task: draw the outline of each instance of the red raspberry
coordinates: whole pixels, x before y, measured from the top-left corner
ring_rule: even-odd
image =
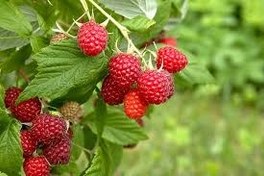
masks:
[[[67,135],[65,136],[60,139],[46,146],[44,146],[43,150],[43,154],[47,159],[51,165],[63,164],[67,164],[69,161],[71,153],[71,142]]]
[[[104,79],[103,84],[101,90],[101,94],[103,98],[103,99],[107,104],[112,105],[117,105],[123,103],[124,98],[125,94],[129,91],[127,89],[123,89],[118,87],[116,81],[109,75]]]
[[[152,104],[159,104],[164,103],[167,99],[169,95],[171,88],[171,84],[169,79],[168,78],[168,72],[164,70],[159,71],[157,70],[147,70],[139,77],[138,82],[138,88],[140,93],[147,103]]]
[[[82,25],[79,30],[77,38],[78,44],[83,53],[88,56],[95,56],[101,53],[106,47],[108,38],[108,34],[106,29],[102,26],[98,24],[93,20],[90,20],[90,21],[83,24]]]
[[[66,122],[61,118],[60,117],[48,114],[39,114],[32,122],[32,133],[34,137],[38,140],[38,142],[45,144],[48,144],[57,139],[59,139],[64,136],[66,135],[67,127]]]
[[[15,105],[15,101],[13,105],[11,105],[11,111],[16,118],[22,122],[31,122],[37,115],[41,113],[41,103],[38,98],[35,97],[25,101],[21,102],[17,105]]]
[[[176,47],[177,44],[175,38],[171,37],[163,37],[165,38],[160,38],[162,39],[158,40],[158,43],[162,43],[166,45],[170,45],[171,46]]]
[[[132,90],[126,94],[124,100],[124,109],[125,113],[129,118],[134,119],[139,119],[143,117],[146,111],[148,106],[147,102],[146,102],[142,99],[140,94],[138,90]]]
[[[120,53],[110,59],[109,64],[109,72],[111,76],[121,88],[130,88],[131,84],[132,84],[136,81],[139,76],[140,72],[141,72],[140,63],[139,59],[131,54],[124,53]]]
[[[37,148],[37,142],[32,136],[31,131],[27,130],[24,130],[20,132],[20,136],[21,144],[23,151],[23,156],[26,157],[31,156]]]
[[[12,87],[8,88],[5,92],[5,96],[4,100],[6,108],[8,108],[13,104],[14,104],[15,101],[19,96],[22,91],[22,89],[15,87]]]
[[[45,157],[41,156],[37,156],[39,157],[31,157],[26,159],[23,164],[24,171],[26,175],[27,176],[49,176],[50,174],[50,170],[51,170],[50,166]]]
[[[162,47],[164,48],[160,48],[157,53],[157,68],[160,68],[162,65],[163,63],[163,69],[164,69],[171,73],[175,73],[180,71],[185,68],[188,63],[188,61],[185,55],[179,51],[175,49],[172,47]]]

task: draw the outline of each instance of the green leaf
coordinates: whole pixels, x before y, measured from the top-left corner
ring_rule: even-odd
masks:
[[[105,140],[106,139],[111,142],[122,145],[134,144],[139,142],[139,141],[148,139],[147,135],[145,134],[143,129],[137,125],[137,123],[129,119],[120,111],[109,111],[106,118],[104,118],[104,130],[102,136]],[[97,130],[96,126],[94,122],[90,122],[89,124],[91,128],[92,131],[97,134]]]
[[[139,32],[134,34],[135,36],[133,37],[137,40],[136,42],[141,45],[141,44],[146,42],[146,41],[151,39],[157,36],[164,28],[164,27],[167,23],[170,16],[171,8],[171,0],[161,0],[159,3],[159,4],[156,15],[155,14],[154,20],[156,23],[149,28],[146,32],[140,33]]]
[[[0,87],[0,157],[0,170],[4,172],[9,175],[15,176],[20,175],[19,173],[21,169],[22,163],[22,150],[20,144],[20,137],[19,137],[21,125],[15,120],[8,115],[4,107],[3,97],[4,95],[4,91],[3,87]]]
[[[8,176],[6,174],[0,171],[0,176]]]
[[[107,117],[107,112],[106,105],[102,99],[97,99],[95,105],[95,113],[96,119],[95,117],[96,122],[95,122],[96,124],[97,134],[100,139],[101,137],[102,136],[105,123],[105,121]]]
[[[103,141],[100,143],[100,147],[97,148],[94,158],[93,158],[91,166],[86,170],[84,176],[112,176],[117,166],[120,162],[122,157],[122,146],[116,145],[111,143],[107,143]]]
[[[85,136],[84,134],[84,138],[85,148],[86,148],[90,150],[91,150],[95,147],[97,139],[97,136],[93,133],[89,127],[85,125],[84,127],[83,125],[83,129]]]
[[[122,24],[128,28],[129,30],[133,31],[142,32],[146,31],[150,27],[156,23],[154,20],[151,20],[143,16],[139,16],[135,17],[135,18],[123,21]]]
[[[0,27],[5,29],[16,33],[23,36],[28,36],[31,34],[32,28],[32,27],[25,17],[14,5],[9,2],[5,0],[0,0],[0,10],[1,14],[0,23]]]
[[[183,0],[183,2],[173,1],[172,2],[172,14],[175,18],[176,16],[176,19],[181,20],[183,20],[185,17],[187,13],[189,6],[189,0]]]
[[[30,23],[31,22],[37,21],[37,13],[32,7],[25,5],[24,6],[20,6],[19,8],[22,13]]]
[[[42,48],[46,47],[49,43],[49,42],[46,38],[39,36],[33,36],[35,35],[31,36],[30,41],[31,46],[34,53],[35,53],[39,52]]]
[[[145,16],[150,19],[153,19],[156,13],[157,9],[157,5],[156,0],[121,0],[123,1],[117,0],[101,0],[100,2],[102,3],[108,8],[125,17],[130,19],[140,15],[143,16]]]
[[[106,57],[102,54],[96,57],[88,57],[83,55],[77,45],[76,40],[66,40],[55,45],[51,45],[43,49],[37,54],[33,57],[36,61],[38,65],[37,71],[38,72],[35,77],[21,95],[20,97],[20,101],[23,100],[28,99],[35,96],[47,98],[51,100],[65,96],[70,92],[73,94],[77,94],[76,100],[79,100],[79,98],[87,99],[93,91],[96,85],[103,77],[105,73],[107,61]],[[81,89],[82,94],[80,94],[79,89]]]
[[[184,80],[190,84],[202,84],[215,82],[213,77],[209,71],[203,64],[199,62],[198,58],[195,60],[191,54],[185,51],[183,52],[186,54],[189,61],[189,63],[185,69],[175,76],[178,77],[179,77]]]
[[[77,146],[84,146],[84,140],[85,134],[84,136],[83,126],[82,126],[78,124],[77,124],[73,126],[73,130],[72,149],[71,154],[72,152],[71,159],[71,160],[75,160],[78,159],[82,151],[82,149]]]
[[[84,176],[110,176],[109,170],[110,170],[109,166],[110,166],[109,160],[106,153],[99,147],[96,151],[95,155],[92,161],[91,167],[85,172]]]
[[[1,43],[0,47],[0,51],[6,50],[11,48],[20,47],[21,47],[29,43],[28,39],[24,39],[22,38],[17,34],[13,32],[6,30],[2,28],[0,28],[0,43]]]
[[[0,65],[0,67],[3,73],[9,73],[15,70],[17,70],[23,66],[26,59],[31,55],[31,51],[32,51],[30,46],[28,45],[23,47],[20,50],[16,51],[9,57],[4,60]]]

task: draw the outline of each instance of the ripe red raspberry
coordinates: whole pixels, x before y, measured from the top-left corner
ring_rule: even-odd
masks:
[[[118,87],[116,81],[109,75],[104,79],[103,84],[101,90],[101,94],[105,103],[109,104],[110,105],[117,105],[123,103],[124,98],[125,94],[129,91],[127,89],[123,89]]]
[[[171,88],[170,80],[169,80],[167,75],[169,74],[167,71],[163,70],[157,71],[159,70],[148,70],[141,74],[141,75],[138,80],[138,88],[141,95],[143,99],[145,99],[146,102],[150,104],[159,104],[164,103],[167,99],[169,95]]]
[[[47,159],[51,165],[63,164],[67,164],[69,162],[71,153],[71,142],[67,135],[61,138],[62,139],[57,140],[50,144],[46,146],[44,146],[43,150],[43,154]]]
[[[177,44],[175,38],[171,37],[163,37],[165,38],[160,38],[162,39],[158,40],[158,43],[162,43],[166,45],[170,45],[171,46],[176,47]]]
[[[48,114],[39,114],[32,122],[32,134],[36,139],[39,142],[44,144],[48,144],[52,142],[57,139],[59,139],[64,136],[66,135],[67,127],[67,125],[65,121],[61,118],[60,117]]]
[[[119,53],[110,59],[109,64],[109,72],[111,76],[121,88],[130,88],[131,84],[132,84],[136,81],[139,76],[140,72],[141,72],[140,63],[139,59],[131,54],[123,53]]]
[[[139,119],[143,117],[146,111],[148,106],[147,102],[144,101],[141,96],[138,90],[135,89],[130,91],[125,95],[124,102],[124,109],[125,113],[129,118],[134,119]]]
[[[26,157],[31,156],[37,148],[37,142],[33,137],[31,133],[32,132],[28,130],[24,130],[20,132],[20,136],[21,144],[23,151],[23,156]]]
[[[31,122],[37,115],[41,113],[41,103],[38,98],[35,97],[25,101],[21,102],[17,105],[15,105],[15,101],[13,105],[11,105],[11,111],[16,118],[22,122]]]
[[[51,170],[50,166],[45,157],[41,156],[37,156],[39,157],[32,157],[25,159],[24,163],[23,164],[24,171],[26,175],[27,176],[49,176],[50,174],[50,170]]]
[[[15,87],[12,87],[8,88],[5,92],[5,96],[4,100],[6,108],[8,108],[13,104],[14,104],[15,101],[18,97],[22,91],[22,89]]]
[[[83,53],[88,56],[95,56],[101,53],[106,47],[108,38],[108,34],[106,29],[102,26],[98,24],[93,20],[90,20],[90,21],[83,24],[82,25],[79,30],[78,33],[77,38],[78,44]]]
[[[162,47],[164,48],[160,48],[157,53],[157,68],[160,68],[162,65],[163,63],[163,69],[164,69],[171,73],[175,73],[180,71],[184,69],[188,63],[188,61],[185,55],[179,51],[171,47]]]

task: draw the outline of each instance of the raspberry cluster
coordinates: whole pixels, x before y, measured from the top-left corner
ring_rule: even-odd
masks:
[[[36,97],[30,99],[16,104],[16,101],[22,91],[22,89],[16,87],[12,87],[6,90],[4,100],[6,108],[10,110],[14,117],[23,123],[22,125],[23,125],[20,135],[21,146],[23,151],[23,157],[25,158],[23,166],[26,176],[50,176],[51,165],[66,164],[70,161],[71,148],[72,132],[64,119],[58,116],[52,115],[48,113],[42,113],[41,111],[42,105],[39,99]],[[26,126],[24,123],[31,124],[32,125]]]
[[[142,118],[145,114],[147,110],[149,105],[158,105],[163,103],[173,96],[174,92],[174,82],[172,73],[177,73],[184,69],[188,63],[186,56],[178,50],[170,46],[168,46],[161,48],[157,51],[156,69],[149,69],[141,70],[141,64],[138,58],[132,54],[124,53],[119,53],[114,56],[110,58],[108,66],[109,73],[103,81],[101,92],[102,97],[107,104],[112,105],[124,104],[124,111],[127,116],[132,119],[137,120]]]

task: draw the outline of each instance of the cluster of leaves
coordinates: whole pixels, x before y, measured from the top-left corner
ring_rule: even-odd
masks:
[[[228,100],[233,93],[238,93],[244,95],[246,99],[253,101],[258,100],[256,94],[260,91],[264,83],[263,36],[264,19],[260,15],[264,4],[261,0],[245,1],[234,0],[212,1],[208,2],[204,0],[199,0],[190,2],[190,12],[184,24],[171,30],[173,34],[181,36],[180,42],[183,47],[187,48],[193,53],[199,55],[200,61],[209,68],[214,75],[220,91]],[[198,19],[200,23],[195,23]],[[193,28],[189,28],[191,24]]]
[[[123,145],[134,144],[147,138],[146,132],[134,122],[130,120],[117,108],[107,107],[94,91],[97,85],[106,76],[108,59],[112,56],[116,40],[122,41],[121,46],[125,44],[123,37],[114,24],[110,23],[106,29],[111,33],[109,45],[106,51],[95,58],[90,58],[83,55],[78,47],[75,39],[71,39],[50,45],[49,40],[54,33],[51,29],[56,27],[56,22],[66,29],[74,20],[81,16],[84,11],[80,2],[67,0],[62,3],[58,1],[42,1],[0,0],[0,40],[1,44],[0,49],[1,88],[0,93],[0,171],[13,176],[19,175],[21,171],[22,155],[19,138],[19,131],[21,127],[8,113],[3,104],[4,88],[14,84],[26,88],[19,99],[20,101],[36,96],[48,100],[53,107],[59,107],[64,101],[76,101],[84,104],[86,112],[82,122],[74,126],[74,135],[71,161],[69,165],[54,168],[52,172],[57,174],[70,173],[77,175],[112,175],[121,160]],[[130,30],[134,42],[139,46],[159,34],[171,18],[181,19],[185,12],[180,10],[181,2],[169,0],[143,0],[139,1],[129,0],[102,0],[100,5],[122,24]],[[192,84],[201,83],[212,81],[212,77],[206,69],[190,57],[190,66],[177,76],[176,80],[180,79]],[[106,18],[94,7],[95,20],[102,23]],[[71,31],[71,35],[76,35],[77,27]],[[92,108],[90,100],[96,99]],[[83,21],[89,20],[84,17]],[[88,164],[79,164],[84,162]]]

